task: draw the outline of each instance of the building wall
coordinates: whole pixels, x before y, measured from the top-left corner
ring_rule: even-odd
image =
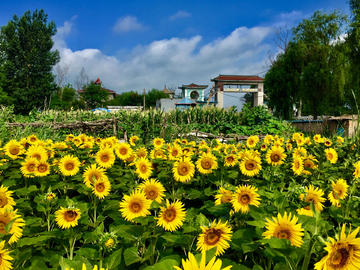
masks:
[[[175,110],[176,108],[175,103],[177,103],[183,99],[172,99],[164,98],[157,101],[156,104],[157,109],[160,109],[164,111],[168,111],[172,109]]]

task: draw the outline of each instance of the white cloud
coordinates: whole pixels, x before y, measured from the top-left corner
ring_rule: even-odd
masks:
[[[192,83],[212,85],[211,79],[221,74],[247,74],[252,75],[264,70],[267,53],[270,48],[269,44],[264,43],[264,39],[273,32],[270,27],[255,27],[251,28],[239,27],[224,38],[219,38],[209,43],[202,45],[202,37],[198,35],[190,38],[173,38],[154,41],[147,45],[139,45],[132,49],[123,60],[113,56],[108,56],[97,49],[87,49],[76,51],[71,50],[60,37],[56,37],[56,47],[60,50],[61,60],[60,65],[65,64],[70,66],[67,78],[69,83],[73,83],[83,66],[87,74],[92,81],[99,77],[104,86],[119,93],[132,90],[141,92],[144,88],[148,90],[154,88],[163,89],[165,83],[179,86]],[[63,29],[71,29],[71,25],[66,22]]]
[[[117,33],[123,33],[135,30],[143,30],[147,28],[140,23],[139,23],[136,17],[132,16],[126,16],[118,19],[113,28],[113,31]]]
[[[171,20],[174,20],[180,18],[190,17],[192,15],[186,11],[180,10],[178,12],[173,15],[169,16],[170,21]]]

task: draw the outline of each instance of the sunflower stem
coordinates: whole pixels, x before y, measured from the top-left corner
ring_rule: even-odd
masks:
[[[313,236],[310,240],[306,253],[304,257],[304,258],[303,264],[301,270],[307,270],[308,268],[308,267],[310,260],[313,246],[315,242],[315,238]]]
[[[94,202],[94,212],[93,223],[96,223],[97,217],[97,206],[98,200],[97,202],[97,198],[95,195]]]

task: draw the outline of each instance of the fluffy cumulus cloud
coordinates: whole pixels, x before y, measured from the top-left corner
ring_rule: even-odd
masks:
[[[192,83],[213,85],[210,80],[220,74],[247,74],[252,75],[264,70],[267,53],[271,46],[263,41],[272,33],[273,29],[269,27],[255,27],[251,28],[239,27],[227,36],[223,38],[219,38],[207,44],[202,44],[202,37],[198,35],[188,38],[173,38],[154,41],[147,45],[139,45],[133,49],[126,59],[121,60],[114,56],[108,56],[97,49],[87,49],[74,51],[67,47],[63,36],[55,36],[56,47],[60,52],[61,60],[59,64],[69,66],[67,81],[72,84],[83,66],[90,79],[95,80],[98,76],[106,87],[119,93],[132,90],[141,92],[144,88],[148,90],[153,88],[162,89],[165,84],[179,86]],[[59,29],[60,33],[71,32],[71,22],[65,22],[64,26]]]
[[[113,31],[117,33],[123,33],[136,30],[143,30],[147,28],[140,23],[139,23],[136,17],[132,16],[127,16],[123,17],[120,17],[115,24],[113,28]]]
[[[191,14],[185,11],[181,10],[178,11],[178,12],[173,15],[172,14],[169,18],[170,20],[174,20],[179,18],[183,18],[190,17],[191,15]]]

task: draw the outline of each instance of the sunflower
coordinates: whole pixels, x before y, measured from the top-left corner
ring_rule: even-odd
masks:
[[[285,151],[284,148],[280,147],[272,146],[270,150],[267,151],[266,155],[266,159],[267,163],[273,165],[273,166],[277,166],[282,164],[284,163],[284,159],[288,156],[283,152]]]
[[[315,208],[318,212],[321,212],[323,209],[323,203],[325,202],[325,198],[321,197],[324,195],[324,192],[320,189],[317,187],[315,189],[313,185],[308,186],[310,187],[305,187],[305,193],[307,194],[300,197],[304,202],[311,203],[313,203]]]
[[[9,270],[13,268],[11,262],[8,261],[12,260],[14,259],[9,255],[10,252],[6,249],[4,249],[5,243],[5,241],[2,241],[0,244],[0,270]]]
[[[267,149],[267,145],[268,144],[265,143],[261,144],[260,149],[262,151],[266,151]]]
[[[305,140],[303,136],[302,138],[301,136],[297,139],[296,140],[297,146],[301,146],[305,144]]]
[[[319,166],[314,163],[319,161],[314,156],[310,154],[305,158],[303,160],[304,168],[303,173],[307,175],[311,175],[312,174],[311,171],[307,170],[306,168],[314,170],[315,169]]]
[[[145,194],[147,199],[152,201],[156,200],[154,201],[157,201],[160,205],[162,201],[164,196],[165,189],[161,183],[158,180],[154,179],[147,180],[149,179],[146,180],[137,187],[142,190]]]
[[[139,139],[139,137],[135,135],[133,136],[131,136],[129,140],[131,146],[136,146],[136,141],[140,140]]]
[[[331,162],[329,163],[335,164],[337,162],[338,156],[337,152],[332,148],[327,148],[326,150],[325,148],[325,152],[326,158]]]
[[[262,234],[266,239],[270,239],[272,236],[281,239],[285,238],[291,241],[291,245],[296,247],[300,247],[303,243],[302,236],[304,235],[303,231],[305,230],[301,226],[301,224],[296,224],[299,219],[295,216],[291,217],[291,213],[287,214],[286,211],[282,217],[280,213],[278,213],[277,217],[272,217],[272,221],[266,218],[267,222],[265,225],[267,231]]]
[[[100,141],[100,147],[101,149],[109,147],[107,148],[114,148],[118,141],[114,141],[113,137],[109,137],[104,139]],[[82,140],[83,143],[85,143],[85,140]]]
[[[202,253],[202,257],[200,263],[200,267],[193,254],[189,252],[188,255],[188,259],[187,261],[183,259],[182,260],[182,264],[183,270],[224,270],[228,270],[232,268],[232,266],[228,266],[222,269],[221,269],[222,263],[222,261],[214,256],[208,263],[206,266],[206,253],[204,252]],[[176,266],[172,266],[178,270],[182,270],[182,269]]]
[[[213,172],[212,170],[214,170],[218,168],[218,165],[216,157],[213,154],[209,153],[203,153],[200,158],[196,161],[196,167],[199,172],[203,174],[209,174]]]
[[[116,155],[122,160],[126,160],[127,159],[131,156],[132,152],[131,146],[127,143],[121,143],[117,145],[116,144],[115,151]]]
[[[289,151],[291,151],[293,147],[291,143],[286,143],[285,148]]]
[[[314,216],[312,211],[309,205],[308,206],[298,209],[296,209],[297,214],[299,215],[303,215],[307,216],[312,217]]]
[[[231,167],[235,166],[238,162],[238,158],[237,158],[236,154],[230,154],[226,156],[225,155],[224,161],[224,165],[227,167],[231,166]]]
[[[95,195],[100,199],[103,199],[110,194],[111,186],[110,182],[106,176],[106,178],[102,178],[98,180],[96,180],[92,187],[92,190]]]
[[[301,175],[302,171],[303,173],[304,167],[303,161],[301,157],[295,157],[293,158],[292,169],[295,175]]]
[[[164,144],[165,142],[163,138],[156,138],[153,140],[153,144],[155,148],[161,148]]]
[[[336,240],[330,237],[329,236],[330,242],[326,242],[325,250],[329,253],[318,262],[314,264],[315,270],[329,269],[327,270],[345,270],[360,269],[360,238],[356,238],[357,233],[358,234],[360,227],[359,227],[352,232],[346,235],[345,230],[345,224],[343,224],[340,236],[340,240],[337,234],[336,236]]]
[[[146,158],[148,154],[148,153],[145,147],[140,147],[142,148],[137,149],[136,154],[138,158]]]
[[[34,176],[42,177],[47,175],[50,174],[50,164],[48,162],[44,161],[39,161],[39,162],[34,173],[36,175]]]
[[[97,164],[92,164],[86,168],[83,173],[84,183],[87,187],[92,187],[92,183],[93,184],[96,182],[94,181],[98,181],[102,179],[107,179],[107,177],[105,173],[105,169],[100,167],[97,167]]]
[[[150,214],[149,208],[150,210],[151,200],[146,199],[146,195],[143,191],[139,190],[135,190],[129,195],[125,195],[123,199],[120,203],[120,210],[118,210],[122,213],[122,217],[126,219],[124,220],[131,221],[135,218],[142,216],[146,216]]]
[[[73,134],[69,134],[67,135],[65,140],[68,141],[72,141],[75,137]]]
[[[332,144],[331,140],[330,140],[326,138],[325,137],[323,141],[325,146],[330,147]]]
[[[15,160],[16,159],[25,152],[24,147],[20,144],[22,143],[15,141],[17,140],[11,140],[4,146],[5,154]]]
[[[332,193],[331,191],[328,195],[328,198],[332,204],[333,205],[337,207],[339,207],[341,206],[339,198],[340,199],[344,199],[346,198],[348,194],[347,193],[349,186],[344,179],[338,179],[336,183],[332,182]]]
[[[29,157],[24,160],[26,161],[21,163],[22,167],[20,169],[23,175],[26,177],[31,178],[29,177],[34,177],[35,173],[36,170],[39,163],[39,161],[35,158]]]
[[[150,161],[146,158],[140,158],[135,161],[136,171],[137,175],[138,173],[139,178],[147,180],[151,175],[152,173],[152,166]]]
[[[157,219],[157,226],[163,227],[166,231],[170,231],[172,232],[176,230],[182,226],[186,216],[186,210],[184,209],[184,205],[181,201],[177,200],[170,204],[168,199],[167,201],[166,199],[166,207],[160,207],[161,211],[158,218],[154,218]]]
[[[315,136],[314,134],[313,140],[317,143],[321,143],[323,141],[320,134],[316,134]]]
[[[195,165],[191,162],[191,158],[187,157],[183,157],[183,158],[175,162],[172,169],[175,180],[182,182],[189,182],[194,175],[195,171]]]
[[[353,174],[355,178],[360,178],[360,161],[359,161],[354,164],[355,168],[354,172]]]
[[[55,222],[56,220],[58,226],[62,229],[68,229],[66,228],[74,227],[78,225],[78,220],[80,219],[81,215],[80,210],[72,207],[65,208],[61,207],[60,206],[60,210],[56,211],[55,214]]]
[[[38,139],[36,135],[34,134],[31,135],[26,138],[26,139],[29,144],[34,144]]]
[[[174,144],[169,148],[168,153],[168,159],[171,160],[175,160],[180,157],[180,156],[182,152],[182,148],[177,144]]]
[[[259,137],[255,135],[253,136],[251,136],[247,139],[246,144],[248,148],[254,148],[256,145],[258,141],[259,143]]]
[[[243,174],[251,177],[256,175],[259,174],[260,171],[262,167],[261,166],[261,158],[258,156],[253,154],[250,156],[245,156],[241,161],[239,166],[242,173]]]
[[[306,156],[307,156],[307,150],[303,147],[297,147],[299,148],[295,148],[292,156],[294,158],[298,157],[302,158]]]
[[[163,160],[167,159],[167,157],[165,153],[165,150],[164,150],[160,148],[157,148],[153,149],[150,153],[150,157],[153,159],[165,159]]]
[[[231,227],[227,225],[227,221],[224,223],[218,222],[217,224],[215,219],[212,224],[208,227],[201,226],[202,234],[199,235],[197,243],[197,250],[204,252],[212,248],[217,247],[215,255],[216,256],[220,255],[224,253],[226,249],[230,247],[229,241],[231,241],[232,233]]]
[[[344,141],[344,139],[342,137],[338,136],[337,135],[336,142],[337,142],[341,145]]]
[[[113,149],[108,147],[106,147],[101,149],[96,153],[95,158],[95,159],[98,165],[106,169],[111,167],[114,164],[115,160],[115,156],[113,152]]]
[[[73,138],[72,141],[74,144],[74,145],[78,147],[83,143],[81,137],[77,136]]]
[[[46,150],[43,146],[35,144],[29,147],[26,153],[27,157],[32,157],[36,158],[40,161],[47,161],[48,157],[48,154]]]
[[[68,148],[67,144],[64,142],[55,142],[57,143],[53,143],[52,146],[52,147],[57,149],[64,150]]]
[[[17,210],[12,211],[14,210],[4,208],[0,208],[0,233],[2,234],[6,234],[8,233],[13,235],[10,238],[8,243],[11,244],[17,242],[22,235],[23,228],[21,227],[25,226],[25,221],[21,217],[21,216],[17,214]],[[11,223],[10,224],[11,228],[7,228],[7,233],[5,229],[5,228],[7,224]]]
[[[13,198],[12,197],[13,191],[9,191],[8,188],[9,187],[3,187],[5,186],[1,185],[0,190],[0,208],[8,208],[12,209],[12,206],[15,206],[16,204]]]
[[[224,189],[225,188],[220,187],[218,191],[220,193],[216,195],[215,196],[215,205],[219,205],[223,203],[231,202],[234,196],[232,191]]]
[[[265,136],[263,140],[266,145],[272,144],[271,143],[274,139],[275,138],[271,135],[269,134]]]
[[[250,212],[249,205],[259,206],[260,202],[259,203],[260,198],[259,194],[255,191],[259,190],[253,186],[249,185],[239,185],[236,190],[233,198],[231,201],[235,211],[236,212],[242,211],[240,212],[245,213]]]
[[[73,176],[79,171],[79,167],[81,164],[78,158],[73,156],[74,155],[67,155],[63,157],[60,160],[58,165],[61,172],[64,176]]]

